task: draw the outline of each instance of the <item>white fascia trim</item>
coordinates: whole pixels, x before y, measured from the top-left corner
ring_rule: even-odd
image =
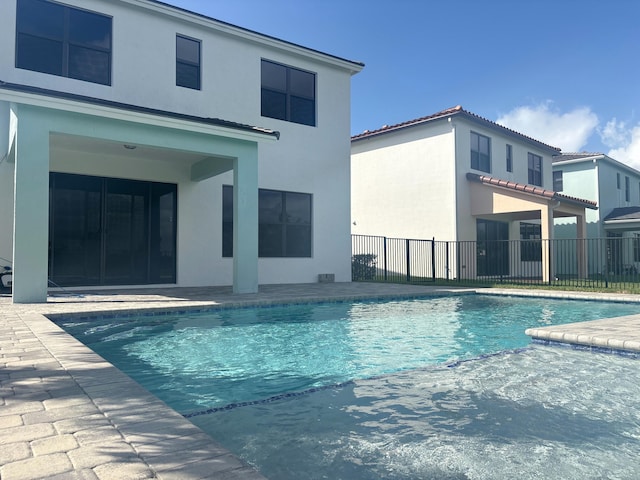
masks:
[[[554,162],[552,166],[559,166],[579,163],[588,162],[593,162],[594,164],[600,161],[605,161],[610,163],[617,167],[627,171],[635,175],[640,177],[640,172],[632,167],[610,157],[604,154],[599,154],[601,155],[597,155],[575,159]]]
[[[632,223],[636,223],[640,224],[640,219],[624,219],[622,220],[607,220],[603,222],[606,225],[629,224]]]
[[[180,130],[255,142],[268,140],[273,141],[278,140],[275,136],[262,133],[203,123],[175,118],[161,116],[148,113],[127,110],[101,105],[96,105],[74,100],[16,91],[0,91],[0,101],[6,101],[18,104],[22,104],[70,112],[104,117],[119,120]]]
[[[133,5],[177,18],[183,21],[217,31],[221,33],[248,41],[308,58],[312,58],[316,61],[329,64],[347,70],[353,75],[360,72],[364,68],[362,64],[298,45],[253,31],[202,15],[165,4],[150,2],[143,0],[120,0],[121,2]]]
[[[556,161],[553,162],[553,166],[559,166],[573,164],[589,162],[596,163],[596,161],[604,157],[602,156],[604,155],[599,155],[597,156],[583,157],[581,158],[568,160]]]

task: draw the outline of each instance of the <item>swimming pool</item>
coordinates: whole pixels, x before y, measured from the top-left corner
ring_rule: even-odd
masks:
[[[637,360],[540,347],[517,350],[530,344],[523,330],[529,327],[639,313],[640,305],[466,295],[418,300],[300,305],[220,311],[190,315],[62,321],[62,326],[190,419],[235,453],[272,478],[393,479],[428,478],[633,478],[630,473],[640,468],[640,430],[637,419],[640,378]],[[450,366],[460,359],[476,359]]]

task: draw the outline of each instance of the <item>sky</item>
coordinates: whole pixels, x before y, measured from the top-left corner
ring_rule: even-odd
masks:
[[[366,68],[352,78],[352,108],[351,133],[355,134],[429,115],[457,105],[471,112],[568,152],[599,152],[640,170],[640,0],[232,0],[163,0],[167,3],[245,28],[350,60],[363,62]]]

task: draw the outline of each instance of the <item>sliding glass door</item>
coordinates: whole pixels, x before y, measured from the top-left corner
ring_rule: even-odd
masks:
[[[175,283],[176,247],[176,221],[177,187],[173,184],[169,184],[56,173],[50,173],[50,232],[49,275],[51,281],[60,286],[89,285],[116,285],[162,283]]]

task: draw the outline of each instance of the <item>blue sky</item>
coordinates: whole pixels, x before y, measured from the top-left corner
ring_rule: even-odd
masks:
[[[578,151],[600,152],[640,169],[640,1],[634,0],[414,0],[164,0],[168,3],[246,28],[338,56],[365,63],[365,69],[352,79],[352,134],[432,114],[455,105],[569,152]]]

